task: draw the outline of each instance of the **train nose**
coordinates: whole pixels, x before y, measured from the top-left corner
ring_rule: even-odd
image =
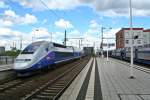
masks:
[[[14,69],[19,70],[25,69],[28,68],[31,61],[31,59],[19,59],[17,58],[14,64]]]
[[[31,66],[29,66],[32,60],[33,56],[32,54],[22,54],[18,56],[15,61],[14,65],[14,69],[17,70],[23,70],[28,68]]]
[[[28,68],[29,64],[29,62],[17,63],[18,62],[14,63],[14,69],[16,70],[20,70]]]

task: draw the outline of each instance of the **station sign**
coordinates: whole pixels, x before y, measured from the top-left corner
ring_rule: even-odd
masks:
[[[109,43],[108,46],[111,47],[115,46],[115,43]],[[103,45],[103,47],[107,47],[107,43],[103,43],[102,47]]]

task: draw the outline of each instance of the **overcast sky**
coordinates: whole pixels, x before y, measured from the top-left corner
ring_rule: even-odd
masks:
[[[115,33],[124,27],[129,27],[129,0],[117,0],[119,1],[113,0],[0,0],[0,46],[6,46],[8,48],[13,45],[14,41],[19,49],[20,39],[22,36],[23,42],[23,47],[32,42],[32,36],[34,41],[46,40],[50,40],[51,34],[52,32],[53,41],[55,42],[62,43],[63,41],[65,28],[67,31],[67,38],[84,38],[83,43],[86,46],[94,46],[94,41],[98,49],[100,43],[101,29],[102,26],[107,28],[112,27],[111,31],[108,29],[104,31],[104,37],[110,37],[115,38]],[[150,0],[132,0],[133,6],[133,26],[136,27],[150,28]],[[78,46],[78,40],[69,40],[66,44],[71,45]],[[108,42],[114,43],[116,40],[109,40]],[[106,42],[106,40],[103,41]]]

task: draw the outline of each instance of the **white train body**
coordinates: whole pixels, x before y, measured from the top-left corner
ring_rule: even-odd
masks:
[[[47,68],[60,62],[66,61],[72,59],[78,58],[81,57],[81,50],[74,49],[73,47],[69,47],[65,46],[55,43],[45,41],[41,41],[39,42],[35,42],[27,46],[19,55],[16,59],[14,65],[14,70],[19,74],[28,74],[41,69]]]

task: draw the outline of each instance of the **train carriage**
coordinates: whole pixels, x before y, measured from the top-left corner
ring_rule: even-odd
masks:
[[[37,71],[38,70],[49,68],[53,67],[52,66],[61,62],[64,62],[72,59],[76,59],[82,57],[81,50],[75,48],[70,46],[70,47],[55,43],[51,42],[43,41],[38,41],[40,42],[36,42],[32,43],[25,48],[19,55],[16,59],[14,65],[14,70],[20,75],[24,76],[29,75]]]
[[[133,53],[133,57],[135,62],[146,64],[150,65],[150,47],[136,47],[135,49],[134,47]],[[121,50],[117,49],[119,50],[114,50],[112,51],[112,55],[109,55],[115,58],[121,59],[125,60],[130,61],[131,53],[130,48],[125,48]]]
[[[138,51],[137,55],[138,57],[137,61],[142,63],[149,64],[150,66],[150,47],[146,48],[139,48]]]

